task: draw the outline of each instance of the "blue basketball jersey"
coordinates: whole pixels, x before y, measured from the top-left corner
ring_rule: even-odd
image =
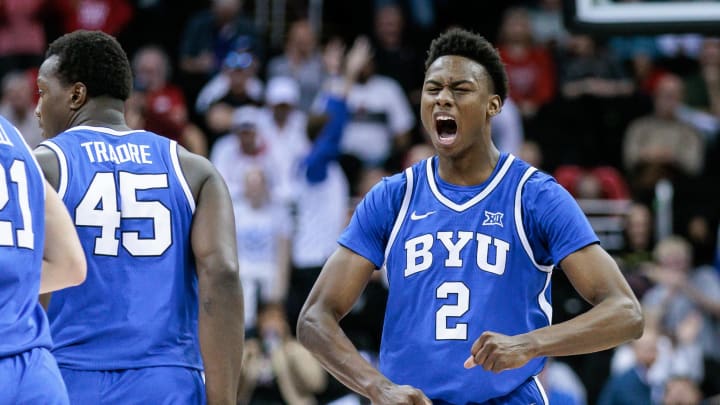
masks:
[[[578,232],[569,243],[558,244],[539,260],[534,253],[528,233],[537,239],[540,228],[527,232],[524,222],[528,209],[522,205],[525,200],[537,201],[537,196],[527,196],[526,182],[532,177],[541,182],[548,177],[511,155],[503,154],[489,180],[478,186],[458,186],[446,183],[437,176],[436,157],[421,162],[372,190],[371,194],[386,193],[385,197],[369,195],[356,212],[340,243],[388,270],[389,293],[380,352],[380,371],[397,384],[408,384],[419,388],[431,399],[439,403],[474,404],[501,397],[513,391],[541,371],[545,358],[535,358],[521,368],[495,373],[476,367],[468,370],[462,366],[470,355],[473,342],[486,330],[516,336],[551,324],[550,283],[553,257],[561,257],[597,240],[579,209],[566,213],[575,221]],[[374,224],[370,217],[386,216],[393,214],[393,221]],[[377,258],[377,242],[384,248],[384,258]],[[377,241],[369,243],[361,235],[374,236]]]
[[[82,285],[53,293],[48,314],[55,344],[54,353],[61,367],[82,370],[112,370],[156,366],[178,366],[202,368],[197,333],[198,298],[197,279],[190,243],[190,231],[195,202],[180,168],[176,142],[146,131],[117,132],[106,128],[78,126],[42,143],[57,155],[60,168],[59,193],[67,207],[76,226],[88,263],[87,279]]]
[[[29,148],[19,132],[5,119],[0,116],[0,358],[15,355],[39,347],[50,349],[52,345],[46,315],[38,301],[44,244],[45,198],[45,185],[43,175]]]

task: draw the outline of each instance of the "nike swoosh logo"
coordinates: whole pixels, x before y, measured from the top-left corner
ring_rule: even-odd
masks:
[[[415,211],[412,211],[410,219],[413,220],[418,220],[423,219],[435,213],[437,212],[435,211],[430,211],[424,214],[422,214],[418,215]]]

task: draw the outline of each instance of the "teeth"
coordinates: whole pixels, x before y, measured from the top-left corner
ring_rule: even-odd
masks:
[[[440,116],[436,118],[439,120],[454,120],[454,118],[447,116]]]

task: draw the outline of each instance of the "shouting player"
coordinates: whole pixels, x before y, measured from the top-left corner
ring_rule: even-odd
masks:
[[[598,240],[573,198],[554,180],[511,155],[500,153],[491,141],[490,120],[500,112],[507,90],[507,77],[497,52],[483,37],[455,28],[435,39],[429,49],[421,103],[421,120],[438,154],[378,183],[359,205],[333,256],[328,260],[303,309],[298,326],[298,337],[340,381],[377,404],[425,404],[528,403],[547,404],[547,399],[536,377],[543,367],[545,356],[575,355],[610,348],[641,335],[643,321],[638,302],[611,257],[598,244]],[[339,320],[349,311],[375,270],[386,267],[389,289],[378,371],[361,357],[339,327]],[[595,307],[572,320],[551,326],[550,277],[554,265],[560,266],[580,294]]]
[[[167,138],[152,133],[128,128],[124,118],[124,103],[131,89],[131,70],[126,54],[115,39],[101,32],[77,31],[61,37],[50,45],[37,77],[40,97],[36,111],[46,140],[36,153],[49,182],[58,190],[74,221],[88,260],[88,280],[81,286],[53,294],[47,311],[55,344],[54,350],[72,403],[204,404],[230,404],[235,402],[243,345],[243,303],[238,271],[232,205],[224,182],[208,160],[190,153]],[[205,385],[201,373],[204,365]]]
[[[68,396],[56,362],[50,351],[52,344],[47,318],[38,301],[38,294],[78,285],[85,279],[86,267],[83,251],[68,213],[58,196],[45,180],[30,150],[19,132],[5,119],[0,116],[0,404],[68,404]]]

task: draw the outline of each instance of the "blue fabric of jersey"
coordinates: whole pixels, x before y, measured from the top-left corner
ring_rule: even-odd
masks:
[[[7,195],[0,195],[0,221],[3,225],[0,237],[10,242],[0,247],[0,358],[11,356],[39,347],[50,349],[52,345],[47,319],[44,311],[38,301],[44,244],[45,203],[44,198],[45,185],[42,174],[32,154],[19,133],[6,119],[0,117],[0,162],[1,168],[0,179],[2,191],[7,189]],[[32,231],[31,240],[20,241],[20,233]],[[26,196],[28,204],[24,215],[21,203]],[[32,221],[32,228],[29,230],[27,221]],[[27,188],[26,192],[20,188]]]
[[[474,341],[486,330],[513,336],[546,326],[551,323],[550,265],[589,244],[596,243],[597,239],[585,217],[571,197],[547,175],[533,172],[529,165],[509,155],[503,154],[490,178],[482,184],[469,187],[451,185],[438,178],[436,157],[412,166],[412,195],[404,197],[410,174],[395,175],[376,186],[359,206],[350,224],[338,242],[381,267],[384,261],[390,287],[380,352],[380,370],[394,382],[418,387],[433,401],[460,404],[480,403],[507,395],[541,371],[545,358],[535,358],[522,367],[495,374],[478,367],[466,371],[463,366]],[[534,239],[526,244],[525,235]]]
[[[87,280],[81,285],[53,293],[48,313],[55,346],[53,352],[61,367],[82,370],[113,370],[157,366],[178,366],[202,369],[197,330],[198,308],[197,278],[190,243],[192,207],[183,189],[184,181],[178,177],[170,151],[177,146],[168,139],[146,131],[136,131],[120,135],[107,131],[85,127],[68,130],[49,141],[61,149],[67,160],[67,172],[61,174],[68,185],[63,200],[76,224],[88,263]],[[87,197],[95,210],[88,213],[89,207],[79,208]],[[103,227],[95,223],[105,223],[110,232],[103,237]],[[129,250],[133,239],[134,245],[148,251]],[[110,181],[93,183],[98,175]],[[108,239],[115,240],[116,248],[108,247]],[[112,213],[113,204],[117,204],[117,214]],[[169,238],[169,245],[158,242]]]

